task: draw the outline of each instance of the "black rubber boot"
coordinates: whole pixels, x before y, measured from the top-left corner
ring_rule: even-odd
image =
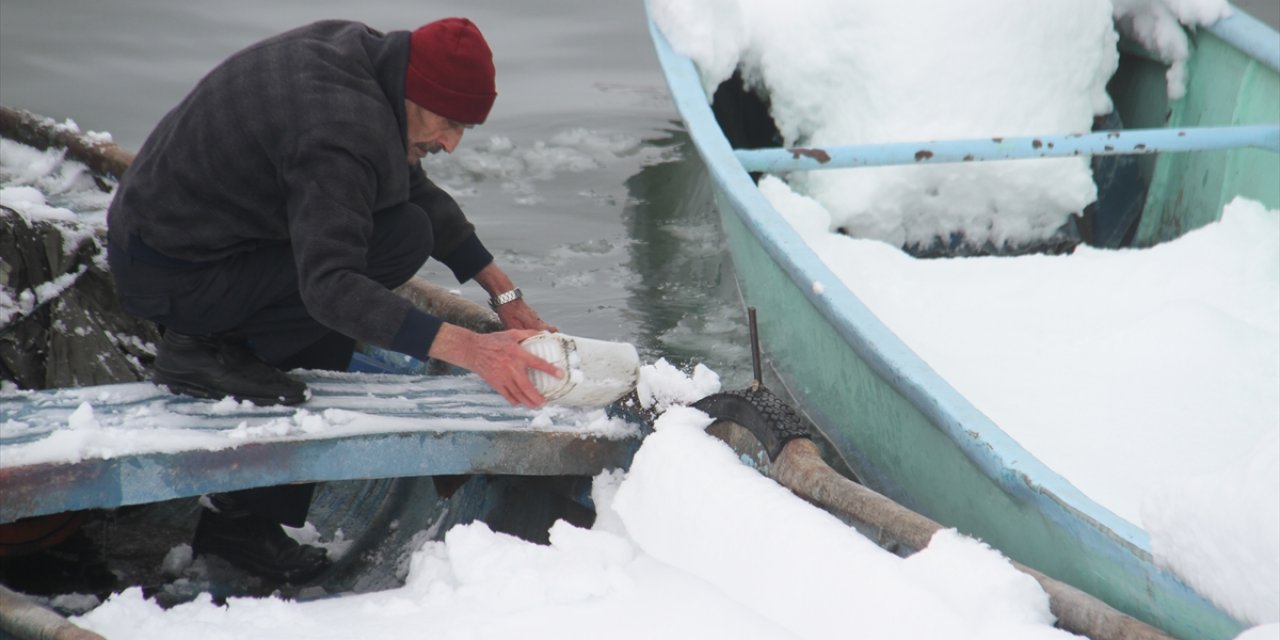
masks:
[[[204,398],[219,399],[229,396],[261,405],[283,404],[290,405],[298,404],[307,400],[307,388],[305,384],[292,378],[258,358],[242,340],[227,336],[195,336],[176,332],[170,329],[165,332],[158,350],[155,366],[154,382],[167,387],[173,392]]]
[[[192,544],[194,556],[214,555],[247,572],[276,581],[297,584],[306,583],[321,575],[331,564],[324,549],[299,543],[288,536],[278,523],[257,515],[219,513],[205,508],[201,515]]]

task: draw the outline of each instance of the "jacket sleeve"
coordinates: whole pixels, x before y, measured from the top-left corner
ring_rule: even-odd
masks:
[[[435,242],[431,256],[449,267],[459,282],[465,282],[493,261],[493,257],[477,237],[474,226],[468,220],[455,200],[428,178],[420,165],[415,163],[410,169],[410,201],[426,211],[432,223]]]
[[[376,132],[349,124],[336,127],[325,127],[302,134],[282,162],[280,176],[286,195],[285,207],[302,300],[309,314],[322,324],[359,341],[424,359],[443,321],[414,307],[409,301],[364,275],[373,229],[372,211],[381,170],[390,172],[390,167],[379,167],[378,158],[360,155],[358,141],[378,139]]]

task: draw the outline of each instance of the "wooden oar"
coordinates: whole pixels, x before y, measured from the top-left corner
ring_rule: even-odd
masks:
[[[53,147],[66,149],[72,158],[87,165],[92,171],[102,176],[120,179],[134,158],[134,154],[106,140],[92,138],[82,133],[60,125],[51,119],[8,107],[0,106],[0,136],[8,138],[43,150]]]

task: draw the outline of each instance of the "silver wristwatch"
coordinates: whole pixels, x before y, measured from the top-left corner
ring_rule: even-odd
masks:
[[[523,294],[519,288],[516,288],[500,294],[489,299],[489,306],[496,311],[498,307],[504,304],[509,303],[522,298]]]

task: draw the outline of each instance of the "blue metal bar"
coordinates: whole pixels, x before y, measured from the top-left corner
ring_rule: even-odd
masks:
[[[1280,33],[1237,7],[1232,6],[1230,15],[1205,28],[1212,33],[1262,64],[1275,71],[1280,72]]]
[[[899,165],[911,165],[1104,155],[1127,155],[1241,148],[1255,148],[1280,153],[1280,124],[1170,129],[1141,129],[1062,135],[1008,138],[993,138],[796,148],[742,149],[733,151],[747,171],[775,173],[804,170]]]

